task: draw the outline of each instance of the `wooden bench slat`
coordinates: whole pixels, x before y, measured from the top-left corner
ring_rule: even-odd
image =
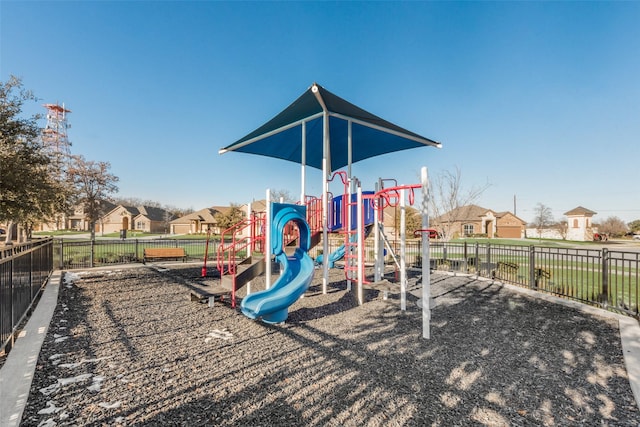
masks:
[[[186,261],[186,253],[184,248],[144,248],[143,255],[143,265],[148,259],[157,258],[183,258],[183,261]]]

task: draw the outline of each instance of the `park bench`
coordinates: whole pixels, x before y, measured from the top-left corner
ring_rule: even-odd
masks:
[[[186,254],[184,248],[145,248],[143,254],[143,265],[149,260],[156,259],[178,259],[182,258],[182,262],[186,262]]]

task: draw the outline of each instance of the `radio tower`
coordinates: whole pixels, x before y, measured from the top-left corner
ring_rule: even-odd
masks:
[[[47,123],[42,132],[42,139],[45,149],[56,156],[63,162],[67,162],[70,156],[70,143],[68,139],[67,130],[70,126],[67,121],[67,113],[72,112],[63,106],[56,104],[45,104],[43,105],[47,110]]]

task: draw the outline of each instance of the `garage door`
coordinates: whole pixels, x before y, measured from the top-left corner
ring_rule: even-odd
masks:
[[[188,224],[173,224],[172,226],[172,230],[173,234],[188,234],[190,231],[190,225]]]
[[[499,238],[521,238],[521,228],[517,226],[513,226],[511,227],[508,226],[504,227],[499,227],[497,231],[497,234]]]

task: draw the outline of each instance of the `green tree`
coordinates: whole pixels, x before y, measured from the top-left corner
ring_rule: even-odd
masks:
[[[405,206],[405,232],[406,238],[410,238],[414,237],[414,233],[422,228],[422,216],[418,210],[410,206]],[[395,210],[394,223],[395,229],[400,233],[401,214],[399,206]]]
[[[630,232],[635,233],[639,233],[640,231],[640,220],[635,220],[627,224]]]
[[[232,203],[230,209],[226,212],[223,213],[221,212],[216,213],[214,217],[219,228],[221,232],[235,224],[241,221],[245,217],[239,205]]]
[[[24,103],[30,101],[34,102],[38,100],[31,92],[24,89],[20,79],[11,76],[7,82],[0,82],[0,221],[8,224],[10,229],[16,224],[21,225],[29,232],[33,223],[49,219],[57,213],[66,210],[69,189],[58,164],[44,148],[40,139],[40,130],[36,122],[41,116],[21,117]],[[7,233],[7,243],[9,243],[11,233]]]

